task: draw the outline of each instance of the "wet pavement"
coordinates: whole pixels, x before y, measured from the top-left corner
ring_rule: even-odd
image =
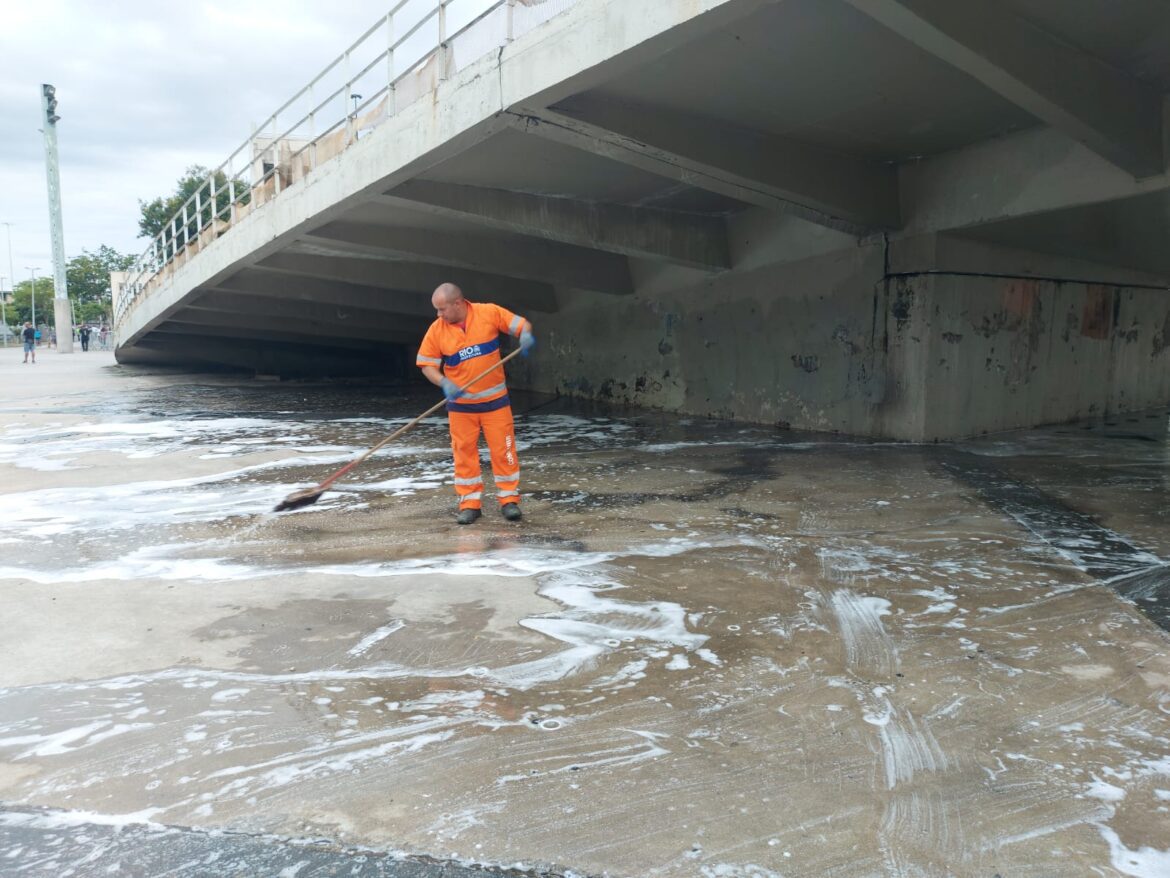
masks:
[[[433,403],[420,389],[280,383],[122,369],[105,354],[43,354],[34,370],[15,359],[0,366],[0,581],[0,875],[458,875],[490,866],[518,873],[617,877],[1170,875],[1170,450],[1166,411],[935,446],[870,442],[615,410],[516,396],[525,520],[509,525],[492,510],[471,528],[456,526],[445,422],[428,419],[310,507],[277,515],[269,510],[289,492],[315,483]]]

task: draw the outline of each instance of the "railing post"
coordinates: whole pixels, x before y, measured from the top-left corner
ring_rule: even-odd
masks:
[[[439,80],[442,81],[447,78],[448,56],[448,49],[446,43],[447,34],[446,19],[447,6],[448,0],[439,0],[438,12],[439,26],[439,42],[437,58],[439,63]]]
[[[308,118],[309,128],[309,145],[308,150],[310,166],[308,170],[314,170],[316,167],[316,137],[315,128],[316,106],[314,87],[311,82],[308,89],[308,94],[310,109]]]
[[[269,149],[271,149],[273,189],[274,196],[280,193],[280,184],[278,167],[279,159],[279,151],[277,138],[280,131],[279,123],[276,112],[270,117],[271,125],[270,144]]]
[[[182,210],[183,233],[184,241],[184,247],[188,246],[190,242],[189,229],[189,222],[187,208],[187,203],[184,203]]]
[[[229,207],[229,222],[234,225],[236,218],[237,207],[234,186],[234,177],[229,177],[228,181]]]
[[[215,176],[216,172],[213,171],[209,176],[209,197],[210,207],[209,224],[214,228],[216,222],[218,218],[218,209],[215,185]]]
[[[350,103],[353,86],[351,74],[351,55],[348,49],[344,54],[344,62],[345,88],[343,92],[343,103],[346,121],[346,138],[347,144],[352,142],[354,138],[354,119],[355,113],[350,111]]]
[[[195,192],[195,206],[196,228],[196,238],[198,241],[198,236],[202,229],[202,208],[200,194],[201,196],[201,187]]]
[[[177,251],[178,229],[176,224],[178,220],[177,214],[172,220],[171,227],[171,260],[175,259],[177,256]]]
[[[389,13],[386,18],[387,36],[387,117],[396,115],[395,79],[394,66],[394,44],[395,40],[394,13]]]
[[[514,39],[514,17],[516,0],[506,0],[506,42],[511,43]]]

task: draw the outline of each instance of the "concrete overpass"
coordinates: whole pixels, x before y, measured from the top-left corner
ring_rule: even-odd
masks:
[[[116,305],[120,361],[217,362],[281,374],[410,373],[414,349],[431,316],[429,293],[443,279],[526,313],[538,328],[539,353],[512,376],[513,385],[720,417],[902,439],[928,440],[1147,408],[1170,403],[1170,177],[1167,173],[1170,7],[1161,0],[626,0],[505,0],[457,34],[446,19],[458,3],[435,8],[441,46],[400,72],[389,57],[387,86],[322,136],[296,129],[251,141],[249,197],[213,195],[219,216],[191,232],[177,219],[130,278]],[[351,75],[338,91],[347,102],[358,82]],[[520,16],[548,18],[519,29]]]

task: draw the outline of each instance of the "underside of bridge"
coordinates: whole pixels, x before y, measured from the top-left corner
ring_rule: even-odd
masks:
[[[528,316],[537,328],[538,352],[510,377],[512,385],[689,413],[901,439],[929,440],[1147,408],[1170,402],[1170,179],[1166,172],[1167,94],[1170,90],[1170,7],[1162,0],[757,0],[584,0],[499,52],[461,67],[427,96],[406,107],[161,276],[119,329],[119,360],[224,364],[284,375],[413,374],[413,351],[433,316],[429,295],[444,280],[460,284],[468,298],[496,301]]]

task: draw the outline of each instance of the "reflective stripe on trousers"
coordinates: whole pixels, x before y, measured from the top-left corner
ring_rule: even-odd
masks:
[[[479,436],[482,431],[488,446],[498,498],[502,504],[506,502],[518,502],[519,488],[519,463],[515,443],[512,411],[510,405],[494,411],[478,413],[448,412],[455,466],[456,492],[460,500],[460,509],[481,507],[482,481],[479,453]]]

